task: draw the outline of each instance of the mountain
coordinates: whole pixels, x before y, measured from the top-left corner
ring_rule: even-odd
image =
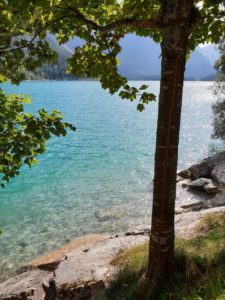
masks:
[[[214,65],[216,61],[217,59],[218,61],[218,55],[219,57],[217,46],[214,44],[210,44],[208,45],[204,45],[200,47],[200,46],[196,49],[211,63],[214,67]]]
[[[158,80],[160,79],[161,57],[160,59],[161,52],[160,45],[155,43],[151,38],[139,37],[133,34],[129,34],[125,38],[121,40],[122,51],[119,56],[120,61],[121,63],[118,68],[120,73],[128,79],[133,80]],[[57,64],[51,65],[46,64],[36,70],[33,74],[29,74],[28,79],[39,79],[43,78],[50,79],[74,79],[75,77],[66,73],[67,65],[67,60],[72,54],[76,46],[81,46],[84,42],[78,38],[71,39],[69,42],[64,45],[59,45],[54,35],[48,35],[47,40],[50,44],[51,48],[57,52],[59,56]],[[215,45],[200,46],[193,52],[191,54],[186,66],[185,78],[191,80],[202,80],[213,79],[216,72],[213,66],[218,57],[218,52],[215,47]]]
[[[149,38],[142,37],[138,37],[133,34],[127,36],[121,41],[121,45],[123,49],[120,55],[120,59],[121,63],[119,67],[120,73],[130,79],[150,79],[159,78],[160,76],[161,61],[160,57],[161,51],[159,45]],[[194,52],[192,52],[186,66],[185,78],[199,80],[200,78],[210,76],[216,72],[213,66],[215,61],[218,57],[218,53],[214,49],[212,45],[202,48],[198,47]]]
[[[195,50],[195,51],[191,53],[190,58],[188,61],[186,66],[185,77],[190,77],[198,80],[202,78],[203,77],[211,76],[212,74],[216,73],[216,71],[213,66],[210,62],[205,56],[200,53],[198,49]]]
[[[121,40],[120,44],[122,47],[122,51],[119,55],[120,62],[121,62],[118,68],[120,73],[124,76],[129,79],[160,79],[161,59],[160,57],[161,53],[160,45],[155,43],[152,39],[144,37],[139,37],[134,34],[128,34],[125,38]],[[214,45],[207,45],[202,47],[198,47],[194,52],[192,52],[186,66],[185,78],[187,79],[198,80],[202,78],[212,78],[216,72],[213,66],[215,62],[218,58],[218,53]],[[69,41],[66,46],[72,50],[77,46],[82,46],[83,42],[77,38],[76,38]]]
[[[27,79],[47,79],[51,80],[60,79],[60,80],[65,79],[74,79],[75,77],[69,74],[66,74],[67,64],[67,59],[72,56],[73,51],[72,51],[65,45],[59,45],[54,36],[49,34],[46,39],[50,45],[51,49],[57,52],[58,54],[58,60],[56,64],[44,64],[41,68],[37,68],[33,73],[28,73],[27,75]]]
[[[120,43],[122,50],[119,57],[121,63],[119,66],[119,71],[121,74],[129,79],[144,79],[147,77],[154,77],[158,79],[160,76],[160,46],[154,42],[150,39],[142,37],[138,37],[132,34],[125,37]]]

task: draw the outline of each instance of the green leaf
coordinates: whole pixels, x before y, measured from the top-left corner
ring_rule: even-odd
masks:
[[[144,90],[148,88],[149,86],[144,84],[138,89],[140,90]]]
[[[142,103],[138,103],[137,108],[138,111],[142,112],[145,108],[143,104]]]

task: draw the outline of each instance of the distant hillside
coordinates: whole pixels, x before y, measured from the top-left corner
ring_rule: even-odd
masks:
[[[161,54],[160,45],[156,44],[151,38],[139,37],[133,34],[128,34],[120,43],[122,47],[122,51],[119,56],[121,63],[119,66],[119,71],[121,74],[129,79],[138,79],[142,80],[146,79],[157,80],[160,78],[161,61],[160,54]],[[206,45],[208,46],[199,47],[192,53],[188,62],[186,66],[185,78],[191,80],[199,80],[202,78],[208,78],[213,79],[214,75],[216,72],[213,66],[218,57],[218,53],[214,45]],[[77,46],[82,46],[82,41],[77,38],[71,40],[65,45],[72,50]]]
[[[121,63],[119,66],[119,71],[121,74],[129,79],[146,79],[153,78],[160,79],[160,46],[154,42],[150,39],[142,37],[138,37],[133,34],[127,36],[121,41],[122,51],[119,56]]]
[[[197,47],[197,49],[193,52],[192,52],[186,66],[185,77],[193,77],[193,78],[198,80],[202,78],[202,77],[206,77],[215,73],[216,73],[216,70],[214,68],[214,64],[211,64],[208,59],[199,52]]]
[[[58,60],[57,64],[54,65],[50,64],[44,64],[41,68],[37,68],[33,73],[28,73],[27,76],[28,79],[47,79],[51,80],[60,79],[60,80],[65,79],[74,79],[75,77],[69,74],[66,74],[67,64],[67,60],[72,54],[73,53],[67,46],[63,45],[59,45],[54,36],[50,35],[45,39],[49,42],[51,48],[58,53]]]
[[[200,47],[197,48],[200,53],[214,66],[215,62],[218,58],[218,53],[217,46],[214,44],[209,44],[211,45],[207,45]]]
[[[123,49],[120,55],[121,64],[119,68],[120,73],[130,79],[143,78],[156,78],[160,77],[160,71],[161,65],[160,52],[161,54],[160,46],[155,43],[150,39],[142,37],[138,37],[133,34],[125,37],[121,42],[122,47]],[[186,79],[190,79],[199,80],[200,78],[210,76],[216,72],[213,67],[214,63],[218,56],[218,52],[214,51],[212,56],[210,51],[213,46],[207,46],[207,48],[200,48],[201,51],[207,50],[209,54],[205,51],[203,55],[199,50],[199,47],[192,53],[188,62],[187,61],[185,76]]]
[[[161,50],[159,45],[153,42],[150,38],[138,37],[133,34],[129,34],[121,41],[122,51],[119,56],[121,63],[118,68],[120,73],[127,78],[131,80],[159,80],[160,76],[161,60],[160,56]],[[73,53],[75,47],[82,46],[83,42],[78,38],[71,39],[66,45],[59,45],[54,36],[50,35],[46,38],[51,46],[59,55],[58,61],[56,65],[49,65],[45,64],[42,68],[38,68],[33,74],[29,74],[28,78],[35,79],[39,79],[43,78],[50,79],[74,79],[75,77],[66,73],[67,65],[67,60]],[[213,66],[218,57],[218,53],[214,45],[207,45],[202,47],[198,47],[194,52],[192,52],[189,60],[186,66],[185,79],[190,80],[213,80],[216,72]]]

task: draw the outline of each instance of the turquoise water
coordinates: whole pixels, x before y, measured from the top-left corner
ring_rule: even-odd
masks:
[[[113,232],[124,230],[130,226],[149,222],[153,168],[157,103],[153,103],[142,113],[136,112],[136,104],[120,100],[117,95],[111,96],[101,88],[98,82],[92,81],[70,81],[53,82],[43,81],[41,82],[26,82],[17,87],[7,84],[2,87],[8,93],[25,93],[32,96],[32,104],[27,109],[35,112],[42,107],[48,110],[59,109],[64,113],[66,121],[73,123],[77,128],[77,133],[70,132],[66,138],[54,138],[48,143],[47,152],[41,156],[39,165],[31,169],[24,168],[19,176],[10,182],[4,190],[0,190],[0,227],[3,231],[0,241],[0,280],[13,273],[19,266],[23,265],[39,255],[52,250],[68,242],[75,237],[90,233]],[[214,100],[211,90],[212,83],[206,82],[185,82],[179,161],[179,168],[183,168],[193,162],[208,155],[212,142],[210,138],[211,132],[211,105]],[[100,210],[106,208],[115,208],[121,212],[118,217],[108,220],[102,220],[97,217]],[[159,88],[159,82],[151,82],[150,87],[151,91],[158,94]],[[133,82],[138,86],[143,82]]]

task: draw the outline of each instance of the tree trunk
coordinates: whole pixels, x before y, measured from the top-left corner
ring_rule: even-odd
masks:
[[[178,153],[179,134],[183,86],[187,49],[193,12],[193,0],[166,0],[160,1],[161,5],[161,18],[162,26],[161,30],[162,40],[161,47],[162,53],[161,78],[159,102],[155,164],[155,171],[153,195],[152,221],[150,238],[149,257],[147,272],[147,278],[150,279],[150,284],[154,290],[165,290],[171,278],[173,271],[174,245],[174,239],[175,235],[174,228],[175,203],[176,193],[176,180]],[[154,297],[149,296],[150,300]]]

